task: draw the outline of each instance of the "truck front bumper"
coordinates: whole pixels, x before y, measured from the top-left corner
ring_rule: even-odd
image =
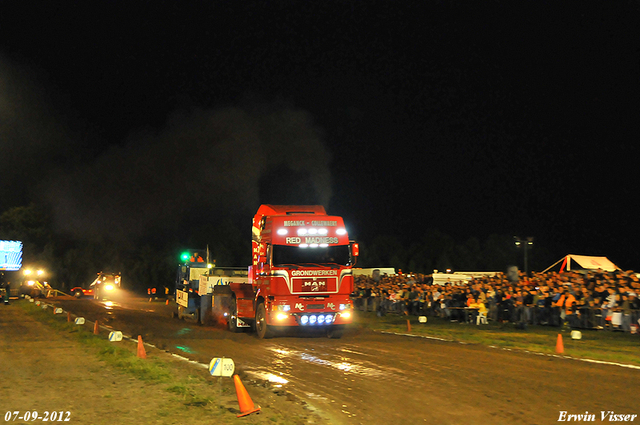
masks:
[[[269,324],[275,326],[290,326],[313,327],[325,327],[333,325],[344,325],[352,323],[353,317],[353,312],[349,310],[338,312],[319,312],[299,313],[277,312],[269,312]]]

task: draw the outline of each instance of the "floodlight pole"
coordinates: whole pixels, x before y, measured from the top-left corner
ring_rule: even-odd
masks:
[[[529,247],[533,245],[534,237],[528,237],[524,239],[514,236],[514,240],[515,244],[518,248],[523,247],[524,255],[524,266],[525,276],[529,277],[528,264],[528,251]]]

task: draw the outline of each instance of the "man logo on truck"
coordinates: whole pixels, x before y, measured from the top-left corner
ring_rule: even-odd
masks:
[[[304,281],[302,286],[302,290],[305,291],[309,291],[314,292],[323,291],[323,292],[327,290],[326,285],[326,280],[317,281],[314,277],[314,281]]]

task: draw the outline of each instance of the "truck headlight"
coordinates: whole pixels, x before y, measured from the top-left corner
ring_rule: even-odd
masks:
[[[340,317],[346,319],[351,317],[351,313],[348,311],[344,311],[340,313]]]
[[[104,289],[107,291],[113,291],[115,289],[114,285],[108,284],[109,285],[105,285]]]
[[[276,305],[272,308],[276,311],[281,311],[286,312],[290,311],[290,305]]]
[[[276,319],[279,320],[284,320],[288,318],[288,314],[284,313],[281,312],[276,315]]]

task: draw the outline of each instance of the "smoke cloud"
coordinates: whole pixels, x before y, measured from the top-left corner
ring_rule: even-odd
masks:
[[[90,123],[75,122],[73,112],[42,74],[39,75],[0,56],[0,212],[35,200],[50,205],[57,230],[85,239],[99,237],[130,241],[157,232],[177,232],[181,229],[196,229],[226,219],[250,218],[261,203],[318,204],[328,206],[331,196],[330,154],[323,141],[323,134],[308,112],[287,104],[246,102],[242,106],[213,109],[196,109],[178,112],[169,117],[162,128],[139,131],[116,143],[91,138]]]
[[[196,110],[173,114],[162,129],[142,131],[132,135],[121,145],[113,146],[94,160],[55,178],[47,187],[45,194],[52,207],[56,224],[60,230],[79,236],[100,236],[128,240],[159,231],[166,232],[177,231],[184,226],[201,226],[223,218],[251,217],[260,203],[317,203],[327,205],[331,196],[330,155],[322,140],[322,133],[307,112],[290,106],[264,104],[259,106],[233,107],[211,110]]]

